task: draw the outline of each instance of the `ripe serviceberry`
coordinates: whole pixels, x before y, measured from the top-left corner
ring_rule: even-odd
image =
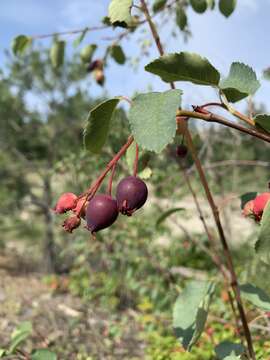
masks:
[[[77,197],[74,193],[72,193],[68,192],[70,193],[65,193],[61,195],[57,202],[53,210],[58,214],[62,214],[66,212],[75,208],[77,201],[78,198]]]
[[[97,60],[95,60],[88,65],[87,70],[89,72],[91,72],[98,69],[98,70],[102,70],[103,68],[103,61],[99,59]]]
[[[81,223],[81,219],[78,216],[74,215],[76,216],[72,216],[65,220],[62,226],[63,227],[65,231],[72,233],[73,230],[79,227]]]
[[[188,152],[188,148],[183,144],[182,144],[178,146],[177,147],[176,152],[178,157],[183,158],[185,158]]]
[[[146,201],[148,194],[148,190],[146,184],[139,178],[134,176],[130,176],[121,180],[117,186],[116,193],[116,197],[118,208],[121,213],[125,215],[131,216],[133,212],[142,207]]]
[[[90,200],[86,210],[86,215],[87,229],[93,233],[97,232],[110,226],[114,223],[118,216],[118,211],[117,204],[116,200],[109,195],[102,194],[98,194]]]

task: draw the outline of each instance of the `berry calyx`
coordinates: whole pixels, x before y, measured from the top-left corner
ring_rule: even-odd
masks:
[[[178,157],[183,158],[185,158],[188,152],[188,148],[183,144],[182,144],[178,146],[177,147],[176,152]]]
[[[146,184],[139,178],[134,176],[130,176],[121,180],[117,186],[116,193],[116,197],[118,208],[121,213],[125,215],[131,216],[133,212],[142,207],[146,201],[148,194],[148,190]]]
[[[86,210],[88,204],[89,203],[85,201],[86,199],[85,195],[84,197],[79,198],[76,204],[76,207],[71,210],[78,216],[80,215],[80,217],[85,218]]]
[[[58,214],[62,214],[66,212],[75,208],[77,201],[78,198],[77,197],[74,193],[69,192],[61,195],[56,204],[53,210]]]
[[[93,234],[112,225],[116,220],[118,216],[118,212],[117,203],[115,199],[108,195],[104,194],[98,194],[91,199],[87,207],[86,212],[86,220],[87,224],[86,228]]]
[[[76,216],[71,216],[71,217],[65,220],[62,226],[66,232],[72,233],[74,229],[78,228],[79,227],[81,223],[81,219],[78,216],[74,215]]]

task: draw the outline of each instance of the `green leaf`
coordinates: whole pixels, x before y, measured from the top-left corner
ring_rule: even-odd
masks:
[[[265,131],[270,132],[270,115],[268,114],[259,114],[255,116],[254,120],[256,125],[258,125],[265,130]]]
[[[82,32],[73,42],[73,46],[75,47],[79,46],[84,39],[87,32],[88,32],[88,28],[86,27]]]
[[[150,178],[151,177],[153,172],[151,168],[149,167],[144,168],[142,171],[141,170],[138,174],[139,178],[143,179],[141,180],[146,180]]]
[[[270,80],[270,67],[269,67],[264,70],[263,71],[263,76],[265,80]]]
[[[105,101],[98,105],[90,111],[87,119],[87,123],[85,128],[83,137],[84,145],[85,149],[90,151],[94,153],[99,153],[106,141],[110,127],[112,117],[117,106],[121,98],[114,98]]]
[[[110,51],[111,57],[119,64],[124,64],[126,60],[126,57],[121,46],[119,45],[113,45],[112,47],[111,45]]]
[[[209,7],[212,11],[215,7],[215,0],[207,0],[208,9]]]
[[[260,230],[258,239],[255,245],[255,249],[257,254],[262,261],[269,265],[270,265],[270,200],[264,209],[262,219],[260,225]]]
[[[174,306],[173,315],[173,326],[177,337],[180,341],[185,349],[190,351],[192,347],[199,339],[204,329],[211,300],[215,287],[214,282],[196,281],[191,281],[179,296]]]
[[[238,359],[238,356],[244,353],[245,351],[245,349],[243,345],[230,342],[231,341],[224,341],[216,346],[215,349],[216,354],[218,358],[218,359],[223,360],[231,358],[232,360],[234,359]]]
[[[15,55],[22,55],[31,44],[32,42],[32,38],[24,35],[19,35],[13,39],[12,42],[11,47],[14,54]]]
[[[132,0],[111,0],[109,7],[109,17],[112,24],[116,22],[123,22],[127,24],[131,23],[132,21],[131,13],[131,9],[133,2]]]
[[[225,17],[229,17],[233,12],[235,9],[237,2],[237,0],[219,0],[219,7],[220,11]]]
[[[186,28],[187,24],[187,16],[185,11],[182,6],[177,6],[176,11],[176,23],[180,29],[181,30],[183,31]]]
[[[170,209],[166,211],[160,215],[156,222],[156,227],[160,226],[168,217],[175,213],[180,211],[184,211],[186,209],[182,208],[173,208],[171,209]]]
[[[150,159],[150,153],[140,149],[139,153],[138,172],[138,176],[142,179],[148,179],[152,176],[152,171],[147,165]],[[136,155],[136,144],[137,143],[133,142],[126,152],[125,158],[128,166],[129,172],[132,173],[134,165],[134,163]]]
[[[190,5],[192,6],[193,10],[197,12],[198,13],[202,13],[206,11],[207,7],[207,0],[190,0]]]
[[[219,85],[222,90],[225,94],[228,101],[232,102],[236,102],[248,96],[253,94],[257,91],[260,86],[260,82],[257,79],[256,74],[251,67],[242,63],[236,62],[232,63],[228,77],[222,80]]]
[[[250,302],[255,306],[265,311],[270,311],[270,297],[260,288],[256,286],[249,283],[245,283],[247,284],[240,285],[240,288],[242,297]]]
[[[36,349],[31,356],[31,359],[34,360],[57,360],[57,355],[53,352],[47,349]]]
[[[182,53],[177,53],[165,55],[157,59],[146,65],[145,70],[156,75],[160,76],[162,80],[166,82],[181,81],[188,81],[196,84],[203,85],[211,85],[213,86],[218,85],[220,79],[220,75],[218,71],[214,68],[208,60],[195,53],[181,52]]]
[[[81,50],[80,55],[81,61],[85,63],[90,63],[92,59],[92,57],[97,48],[97,45],[95,44],[90,44],[86,46]]]
[[[65,41],[61,41],[55,40],[50,50],[50,59],[53,67],[57,69],[58,68],[62,66],[64,61],[65,47]]]
[[[240,196],[241,204],[241,209],[243,209],[246,203],[250,201],[251,200],[252,200],[257,196],[257,192],[250,192],[246,193]]]
[[[19,345],[23,342],[31,335],[32,331],[32,324],[29,322],[23,322],[15,329],[11,336],[11,342],[9,348],[9,353],[13,353]]]
[[[137,143],[144,149],[160,153],[172,140],[175,135],[176,129],[176,121],[175,119],[177,110],[180,106],[182,92],[179,90],[170,90],[163,93],[154,92],[145,94],[141,94],[135,97],[132,103],[129,114],[129,121],[133,135]]]
[[[167,0],[155,0],[152,8],[153,12],[156,13],[164,8],[167,2]]]
[[[6,354],[6,350],[1,348],[0,349],[0,358],[1,358]]]

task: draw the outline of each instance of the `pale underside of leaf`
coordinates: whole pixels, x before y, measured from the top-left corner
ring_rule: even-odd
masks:
[[[144,149],[157,152],[161,152],[174,138],[176,130],[176,122],[175,120],[176,112],[180,105],[182,92],[179,90],[170,90],[163,93],[156,92],[138,95],[134,99],[128,116],[131,129],[137,143]]]
[[[222,80],[219,85],[221,89],[224,93],[228,101],[232,102],[236,102],[250,95],[252,95],[257,91],[260,86],[260,84],[257,79],[256,74],[251,67],[242,63],[236,62],[232,63],[228,77]]]
[[[179,296],[174,306],[173,315],[173,326],[177,337],[180,341],[185,349],[190,351],[193,345],[197,342],[203,331],[207,317],[209,307],[215,286],[213,282],[207,282],[191,281]]]

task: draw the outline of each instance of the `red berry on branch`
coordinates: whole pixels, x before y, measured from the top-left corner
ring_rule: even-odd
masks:
[[[183,158],[185,158],[188,152],[188,148],[184,145],[183,144],[178,146],[177,147],[176,152],[178,157]]]
[[[102,194],[98,194],[91,199],[87,207],[86,214],[87,229],[93,233],[97,232],[110,226],[115,222],[118,216],[118,212],[117,203],[115,199],[108,195]]]
[[[71,216],[71,217],[65,220],[62,226],[63,227],[65,231],[72,233],[73,230],[79,227],[81,223],[81,219],[78,216],[74,215],[76,216]]]
[[[121,213],[125,215],[131,216],[133,212],[142,207],[146,201],[148,194],[148,190],[146,184],[139,178],[134,176],[130,176],[121,180],[117,186],[116,193],[116,197],[118,208]]]
[[[270,192],[266,192],[257,196],[254,200],[254,206],[253,211],[255,216],[260,220],[262,216],[264,210],[267,204],[270,199]]]
[[[66,212],[75,208],[77,201],[78,198],[77,197],[74,193],[70,193],[69,191],[69,193],[65,193],[61,195],[57,202],[53,210],[58,214],[62,214]]]

